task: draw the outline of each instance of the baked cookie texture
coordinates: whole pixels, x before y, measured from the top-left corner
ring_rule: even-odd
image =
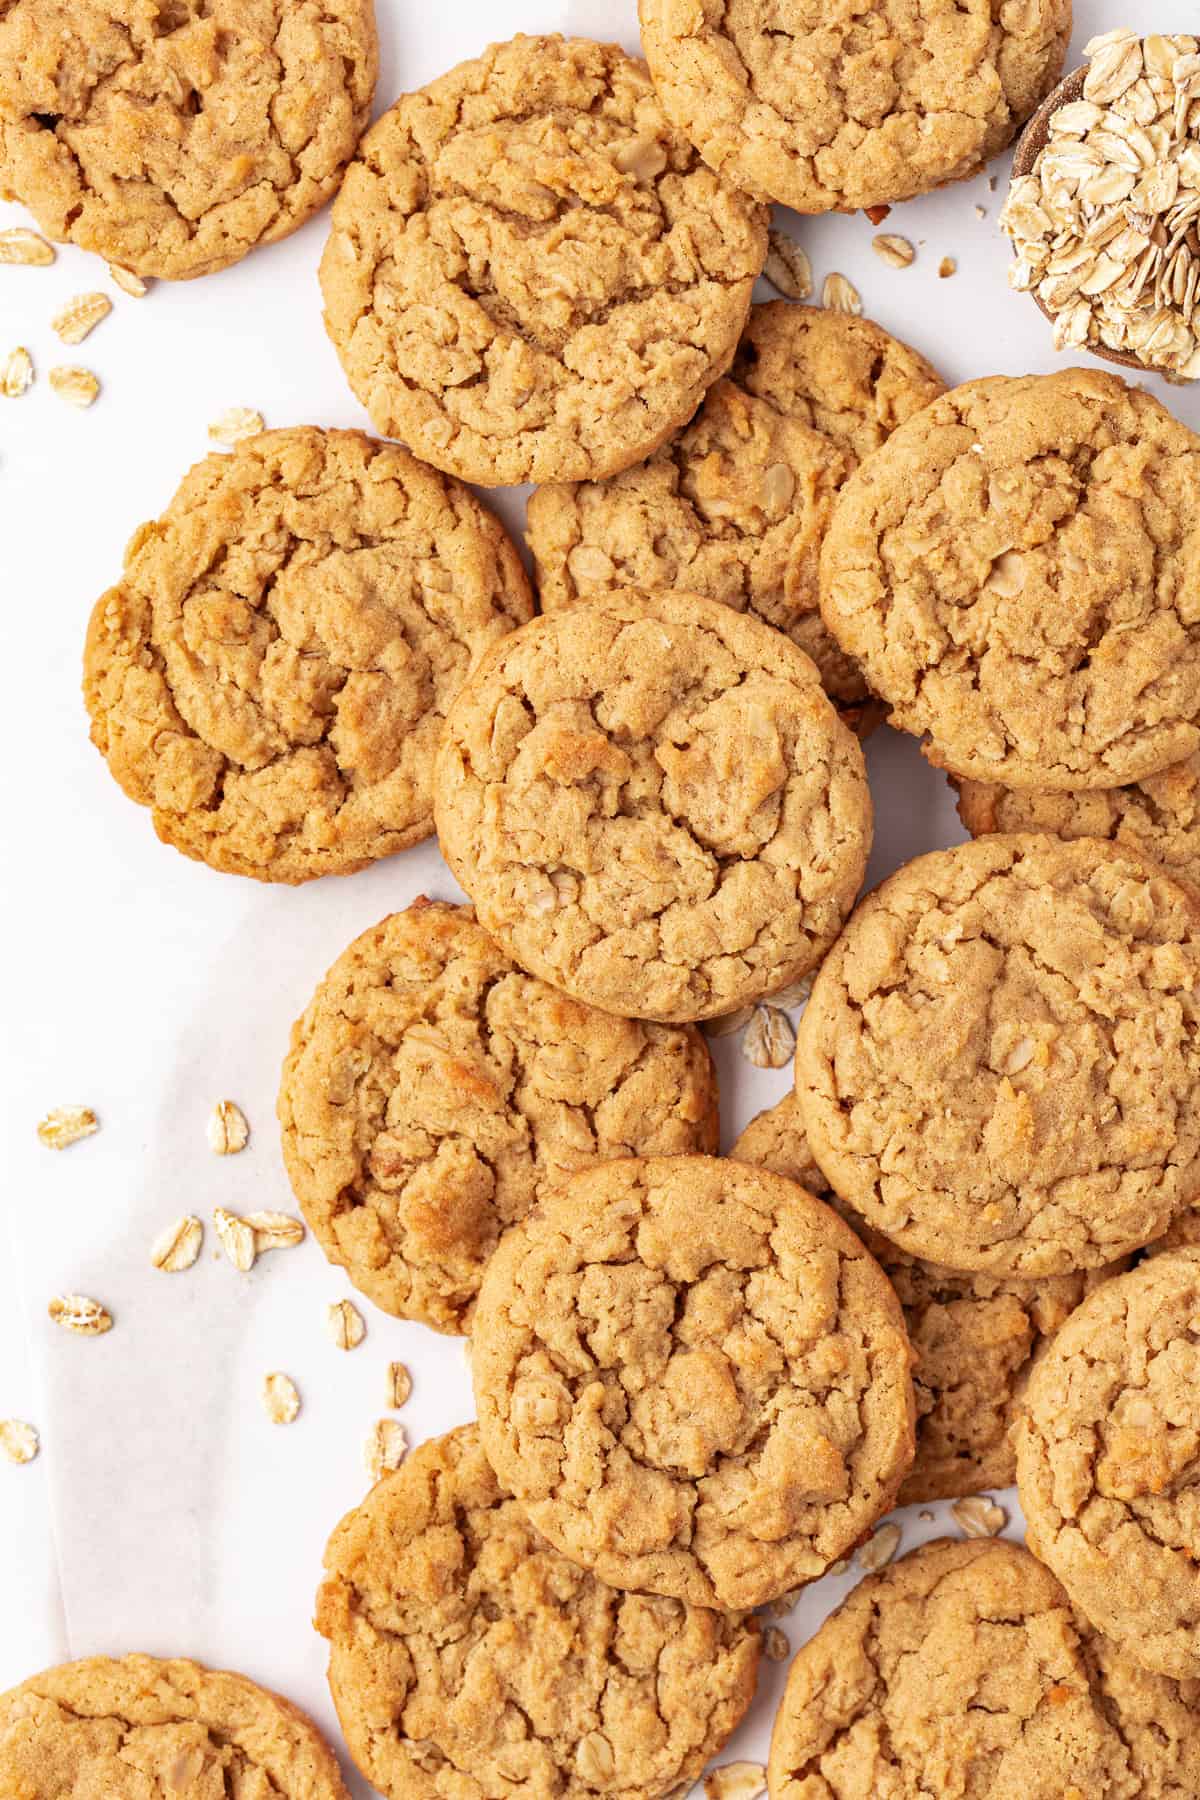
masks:
[[[693,1779],[736,1727],[753,1697],[760,1637],[755,1619],[683,1604],[675,1599],[619,1592],[560,1555],[534,1530],[520,1507],[501,1490],[471,1425],[425,1443],[341,1522],[329,1542],[316,1614],[317,1629],[330,1640],[329,1683],[351,1753],[365,1777],[390,1800],[504,1800],[517,1789],[532,1800],[581,1800],[598,1795],[649,1800]]]
[[[1053,87],[1061,73],[1071,26],[1071,0],[873,0],[639,0],[643,47],[666,112],[714,168],[750,192],[810,214],[896,203],[976,172],[1015,137],[1018,127]]]
[[[624,1020],[579,1003],[518,970],[477,924],[469,908],[421,900],[360,935],[336,961],[293,1029],[278,1102],[286,1167],[306,1218],[330,1260],[346,1268],[354,1284],[385,1310],[451,1332],[468,1330],[481,1273],[503,1230],[526,1215],[547,1186],[589,1162],[623,1156],[716,1150],[719,1133],[715,1071],[698,1030]]]
[[[821,553],[821,607],[826,624],[891,709],[894,724],[928,740],[927,756],[957,776],[1011,787],[1068,790],[1115,787],[1141,780],[1193,755],[1200,744],[1200,441],[1150,396],[1109,374],[1074,369],[1043,376],[984,379],[953,390],[906,423],[845,483]]]
[[[1200,1790],[1199,1686],[1144,1672],[1117,1646],[1089,1631],[1054,1578],[1021,1547],[995,1541],[936,1541],[862,1581],[795,1656],[773,1732],[768,1769],[770,1800],[913,1800],[926,1795],[996,1800],[1183,1800]]]
[[[678,589],[707,595],[784,632],[817,663],[826,691],[842,709],[861,708],[869,695],[860,670],[840,649],[819,617],[819,551],[836,493],[859,461],[881,445],[896,426],[945,391],[945,384],[923,357],[866,319],[783,301],[753,307],[729,375],[714,384],[692,422],[648,460],[608,481],[544,485],[529,498],[526,536],[537,566],[539,600],[543,611],[625,588]]]
[[[337,199],[321,271],[327,328],[352,387],[381,434],[400,438],[428,462],[483,485],[603,478],[649,455],[697,409],[707,387],[729,366],[766,253],[765,212],[712,173],[665,117],[644,66],[611,44],[518,35],[401,100],[366,134]]]
[[[1144,1667],[1178,1677],[1200,1676],[1200,1346],[1200,1247],[1154,1255],[1133,1271],[1097,1290],[1073,1315],[1035,1371],[1015,1434],[1019,1490],[1027,1521],[1029,1547],[1053,1570],[1084,1615]]]
[[[754,1607],[816,1577],[857,1542],[893,1501],[914,1454],[911,1352],[897,1299],[882,1271],[839,1217],[793,1183],[748,1165],[707,1156],[617,1161],[578,1173],[502,1240],[483,1277],[472,1340],[472,1365],[482,1442],[500,1480],[520,1500],[534,1526],[569,1557],[612,1584],[728,1608]]]
[[[533,598],[517,551],[498,520],[468,491],[400,450],[355,433],[294,428],[261,434],[227,455],[211,455],[189,471],[163,517],[140,527],[129,544],[122,578],[94,606],[87,637],[83,683],[94,742],[127,795],[150,809],[160,839],[218,869],[286,883],[360,869],[431,834],[431,771],[444,713],[480,652],[533,614]]]
[[[1103,1266],[1152,1240],[1195,1201],[1200,1182],[1200,898],[1127,848],[1102,841],[995,835],[919,857],[887,880],[860,907],[819,972],[798,1030],[797,1095],[811,1151],[842,1199],[903,1250],[955,1268],[1029,1278]]]
[[[0,196],[21,199],[49,237],[73,242],[143,276],[183,279],[210,273],[295,230],[333,194],[369,115],[378,62],[372,0],[56,0],[10,0],[0,19]]]
[[[624,592],[538,618],[482,659],[449,713],[436,771],[436,819],[442,852],[475,906],[480,922],[523,967],[578,999],[619,1014],[676,1023],[722,1014],[795,981],[817,962],[842,925],[861,881],[871,834],[871,807],[860,746],[824,695],[815,665],[780,633],[701,596]]]
[[[254,1799],[285,1794],[292,1800],[349,1800],[334,1755],[312,1722],[292,1704],[237,1673],[212,1671],[188,1660],[161,1660],[137,1653],[118,1659],[96,1657],[50,1669],[0,1696],[0,1793],[12,1800],[147,1800],[183,1795],[189,1800],[230,1795]]]
[[[837,1211],[878,1261],[898,1295],[915,1355],[916,1454],[897,1496],[901,1505],[965,1496],[1013,1484],[1017,1475],[1010,1435],[1035,1360],[1094,1284],[1115,1269],[1047,1277],[1034,1281],[960,1272],[911,1256],[888,1241],[835,1196],[812,1159],[794,1098],[789,1096],[751,1121],[733,1145],[729,1155],[795,1180]]]

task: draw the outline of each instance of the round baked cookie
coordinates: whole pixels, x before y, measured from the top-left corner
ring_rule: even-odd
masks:
[[[49,237],[70,241],[142,276],[182,279],[213,272],[294,231],[333,194],[369,115],[378,62],[372,0],[73,0],[13,0],[0,11],[0,196],[21,199]]]
[[[871,806],[861,748],[826,698],[813,662],[779,633],[703,596],[628,591],[538,618],[482,659],[448,715],[435,775],[435,809],[442,852],[475,905],[480,922],[523,967],[579,999],[623,1015],[678,1023],[723,1014],[796,981],[818,961],[840,928],[862,880],[871,833]]]
[[[1200,1790],[1200,1684],[1170,1680],[1138,1668],[1117,1646],[1090,1632],[1052,1576],[1024,1550],[1004,1541],[934,1541],[862,1582],[796,1654],[775,1723],[768,1766],[770,1800],[910,1800],[933,1795],[960,1800],[1185,1800]]]
[[[1085,1616],[1143,1666],[1176,1677],[1200,1677],[1200,1292],[1200,1247],[1161,1253],[1093,1293],[1074,1313],[1034,1372],[1015,1434],[1019,1487],[1031,1548],[1054,1572]]]
[[[538,1211],[505,1235],[484,1274],[472,1336],[472,1365],[482,1441],[500,1480],[521,1501],[536,1528],[569,1557],[613,1584],[729,1608],[756,1606],[820,1575],[859,1540],[893,1501],[914,1454],[911,1355],[898,1302],[882,1271],[839,1217],[790,1181],[734,1161],[696,1156],[623,1160],[583,1170],[544,1199]]]
[[[312,1722],[290,1703],[239,1674],[207,1669],[194,1662],[132,1654],[119,1659],[96,1657],[51,1668],[0,1696],[0,1793],[10,1800],[146,1800],[157,1796],[193,1800],[222,1796],[286,1795],[291,1800],[349,1800],[334,1755]]]
[[[847,314],[779,301],[753,307],[730,374],[713,385],[694,420],[651,458],[609,481],[544,485],[529,498],[526,537],[535,559],[542,611],[632,586],[646,590],[677,589],[709,595],[786,633],[815,660],[827,692],[841,708],[860,708],[869,696],[860,672],[824,627],[818,608],[818,555],[836,493],[858,461],[878,447],[895,427],[944,391],[944,384],[923,358],[870,321]]]
[[[750,192],[808,214],[892,204],[973,174],[1005,146],[1060,77],[1071,26],[1071,0],[1023,0],[1022,5],[979,0],[812,0],[639,0],[643,47],[666,112],[715,169]]]
[[[985,379],[953,390],[904,424],[844,485],[825,540],[820,574],[822,616],[845,652],[861,662],[868,683],[891,706],[893,723],[929,740],[925,755],[956,775],[1016,788],[1067,790],[1116,787],[1153,775],[1200,749],[1200,441],[1149,395],[1109,374],[1073,369],[1049,375]]]
[[[261,434],[226,455],[210,455],[188,473],[163,517],[140,527],[129,544],[122,579],[96,602],[88,631],[83,681],[93,740],[127,795],[150,808],[160,839],[220,870],[288,883],[360,869],[431,834],[433,763],[445,711],[480,652],[530,617],[534,602],[517,550],[498,521],[469,491],[393,447],[354,433],[295,428]]]
[[[330,1640],[329,1683],[349,1749],[364,1776],[390,1800],[507,1800],[516,1790],[533,1800],[650,1800],[694,1779],[736,1727],[754,1695],[760,1636],[756,1620],[655,1596],[619,1592],[563,1557],[538,1535],[517,1503],[502,1492],[472,1425],[425,1443],[342,1520],[329,1542],[316,1613],[316,1628]]]
[[[731,362],[766,251],[765,215],[758,205],[713,174],[665,117],[643,65],[615,47],[576,39],[517,36],[401,99],[366,135],[336,201],[320,273],[327,327],[351,386],[382,434],[402,439],[427,462],[482,485],[602,478],[646,457],[696,410],[707,388]]]
[[[961,1273],[907,1254],[878,1233],[834,1195],[812,1159],[793,1095],[751,1120],[730,1151],[731,1156],[795,1180],[839,1212],[888,1275],[900,1301],[915,1356],[916,1455],[897,1496],[900,1505],[966,1496],[1013,1484],[1017,1472],[1010,1434],[1035,1359],[1096,1281],[1114,1271],[1079,1272],[1029,1281],[977,1273]]]
[[[467,1331],[484,1266],[504,1228],[526,1216],[547,1185],[597,1158],[716,1150],[718,1138],[717,1087],[711,1059],[700,1031],[621,1019],[575,1001],[515,968],[464,907],[420,900],[359,936],[335,962],[293,1030],[278,1102],[286,1167],[305,1216],[329,1259],[381,1308],[448,1332]]]
[[[859,908],[819,972],[798,1030],[797,1093],[811,1152],[842,1199],[902,1249],[955,1268],[1030,1278],[1102,1266],[1159,1236],[1200,1192],[1200,1032],[1195,997],[1200,980],[1200,898],[1131,851],[1102,841],[1017,834],[986,837],[919,857],[884,882]]]

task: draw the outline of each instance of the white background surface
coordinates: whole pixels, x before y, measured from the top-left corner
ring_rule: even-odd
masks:
[[[21,401],[0,401],[0,577],[3,587],[4,799],[3,1206],[0,1234],[0,1414],[34,1421],[44,1452],[29,1468],[0,1464],[0,1688],[64,1657],[137,1648],[238,1667],[291,1695],[334,1730],[323,1674],[325,1648],[308,1625],[326,1535],[365,1489],[359,1445],[382,1406],[386,1361],[403,1358],[415,1377],[405,1423],[415,1441],[471,1416],[462,1346],[359,1303],[369,1325],[365,1345],[343,1356],[323,1336],[322,1306],[352,1291],[314,1245],[264,1257],[248,1277],[218,1258],[211,1228],[199,1266],[172,1278],[150,1270],[147,1247],[159,1227],[180,1212],[291,1206],[272,1114],[287,1030],[325,968],[354,935],[419,892],[456,895],[436,849],[427,845],[355,877],[278,890],[214,873],[157,844],[147,814],[123,798],[88,741],[78,682],[83,633],[93,599],[119,573],[122,547],[139,521],[162,510],[187,466],[206,451],[206,423],[230,404],[257,407],[269,423],[367,426],[322,331],[316,275],[325,217],[224,274],[126,299],[82,252],[61,249],[53,269],[0,268],[0,353],[26,343],[40,379]],[[985,178],[895,210],[886,225],[919,245],[915,267],[895,273],[873,256],[865,217],[787,222],[810,251],[818,278],[838,267],[859,285],[869,314],[925,352],[950,380],[1055,367],[1047,329],[1030,300],[1009,293],[996,221],[1008,168],[1002,157]],[[450,0],[438,7],[377,0],[383,57],[376,110],[498,36],[560,27],[636,45],[635,0]],[[944,781],[903,741],[881,731],[868,748],[879,823],[872,881],[912,853],[961,836]],[[1142,30],[1186,30],[1193,14],[1184,0],[1077,0],[1076,45],[1135,16]],[[718,1044],[726,1141],[790,1079],[750,1070],[730,1038]],[[66,297],[99,286],[113,294],[115,312],[78,351],[59,346],[48,319]],[[46,1300],[63,1289],[96,1295],[115,1313],[116,1329],[99,1341],[71,1337],[48,1324]],[[100,1134],[57,1157],[39,1146],[32,1127],[52,1105],[94,1105],[104,1123]],[[243,1155],[218,1161],[207,1150],[203,1127],[214,1100],[228,1095],[246,1109],[254,1137]],[[91,412],[77,414],[51,394],[44,376],[54,361],[82,361],[100,374],[105,392]],[[274,1429],[260,1409],[259,1382],[272,1367],[292,1374],[305,1400],[296,1425]],[[758,1702],[727,1756],[762,1756],[783,1672],[765,1665]],[[846,1590],[854,1574],[813,1587],[786,1625],[795,1644]],[[1176,412],[1200,426],[1197,398],[1153,384]],[[905,1514],[905,1548],[939,1528]],[[519,531],[520,495],[493,498]],[[936,277],[942,255],[959,259],[954,279]],[[0,207],[0,226],[26,222],[18,207]]]

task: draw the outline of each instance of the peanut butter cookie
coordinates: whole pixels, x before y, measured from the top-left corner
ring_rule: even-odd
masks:
[[[311,1721],[292,1704],[236,1673],[211,1671],[193,1662],[135,1654],[116,1659],[97,1657],[52,1668],[0,1696],[0,1793],[8,1800],[153,1800],[159,1796],[195,1800],[218,1796],[288,1796],[290,1800],[349,1800],[333,1754]]]
[[[378,67],[372,0],[70,0],[10,0],[0,16],[0,195],[22,200],[51,238],[73,242],[143,276],[183,279],[212,272],[295,230],[332,195],[367,120]]]
[[[1074,1313],[1034,1372],[1015,1435],[1019,1487],[1031,1548],[1054,1572],[1087,1618],[1145,1668],[1181,1678],[1200,1676],[1200,1296],[1200,1247],[1158,1254],[1128,1274],[1101,1287]]]
[[[810,1149],[838,1193],[875,1228],[908,1252],[955,1268],[1029,1277],[1102,1266],[1159,1236],[1200,1192],[1200,898],[1131,851],[1098,840],[1016,835],[987,837],[918,858],[891,877],[859,908],[818,974],[798,1031],[797,1092]]]
[[[987,379],[953,390],[902,426],[843,488],[824,543],[820,605],[827,625],[905,730],[929,737],[928,758],[959,776],[1013,787],[1064,790],[1111,788],[1144,779],[1194,754],[1200,742],[1200,441],[1149,395],[1097,371],[1066,370],[1052,375]]]
[[[711,1058],[698,1030],[627,1021],[574,1001],[515,968],[465,908],[421,900],[361,935],[335,962],[293,1030],[279,1098],[285,1163],[304,1214],[330,1260],[347,1269],[354,1284],[387,1311],[451,1332],[468,1330],[481,1273],[504,1228],[526,1216],[547,1185],[594,1159],[717,1149],[717,1090]]]
[[[891,204],[973,174],[1006,145],[1059,78],[1071,27],[1070,0],[872,0],[639,0],[643,47],[666,111],[712,167],[751,192],[810,214]]]
[[[316,1614],[317,1629],[330,1640],[329,1684],[351,1752],[364,1776],[390,1800],[507,1800],[516,1790],[531,1800],[648,1800],[691,1782],[737,1726],[753,1695],[759,1652],[757,1621],[664,1598],[618,1592],[560,1555],[535,1532],[521,1508],[501,1490],[472,1426],[426,1442],[340,1523],[329,1542]]]
[[[218,869],[283,883],[360,869],[431,834],[431,770],[445,710],[481,651],[530,617],[534,604],[518,553],[497,519],[463,487],[425,467],[403,451],[354,433],[298,428],[263,434],[192,468],[162,518],[139,528],[127,551],[123,579],[96,602],[87,637],[83,685],[95,743],[128,796],[149,808],[161,839]]]
[[[1200,1685],[1148,1674],[1076,1616],[1058,1582],[1025,1551],[1005,1541],[931,1543],[862,1582],[797,1653],[776,1719],[768,1768],[770,1800],[917,1800],[925,1795],[958,1800],[1185,1800],[1200,1789]]]
[[[767,248],[763,209],[713,174],[665,117],[643,65],[610,44],[520,35],[402,99],[365,136],[333,209],[331,236],[320,267],[326,324],[352,387],[382,434],[400,438],[435,467],[484,485],[602,478],[645,458],[693,414],[709,384],[729,367]]]
[[[630,591],[540,617],[482,659],[448,716],[436,774],[436,816],[443,854],[476,906],[480,922],[524,968],[586,1002],[626,1016],[681,1022],[722,1014],[798,979],[819,959],[841,926],[862,878],[872,825],[861,749],[823,694],[815,665],[781,634],[702,596]]]
[[[748,1165],[709,1156],[617,1161],[578,1173],[503,1238],[484,1275],[475,1320],[472,1361],[482,1442],[500,1480],[522,1503],[536,1528],[573,1560],[616,1585],[729,1608],[752,1607],[819,1576],[887,1511],[912,1460],[914,1419],[909,1347],[898,1302],[882,1271],[836,1214],[789,1181]]]
[[[714,384],[699,412],[683,432],[647,461],[607,482],[548,485],[531,495],[526,535],[536,563],[542,611],[630,586],[704,593],[787,633],[816,662],[827,692],[842,709],[861,708],[868,695],[861,673],[825,629],[818,610],[818,555],[836,493],[857,463],[880,445],[897,425],[944,391],[944,384],[924,359],[867,319],[778,301],[754,307],[729,376]]]

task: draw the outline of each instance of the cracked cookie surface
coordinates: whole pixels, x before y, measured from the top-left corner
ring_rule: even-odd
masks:
[[[1060,77],[1071,26],[1070,0],[832,0],[639,0],[643,47],[666,111],[712,166],[749,191],[810,214],[896,203],[972,174],[1004,147]]]
[[[824,621],[905,730],[929,739],[927,756],[956,775],[1020,788],[1110,788],[1149,776],[1195,753],[1200,739],[1200,441],[1150,396],[1098,371],[1066,370],[1052,375],[987,379],[953,390],[906,424],[845,484],[821,556],[821,604]]]
[[[836,493],[859,461],[878,447],[897,425],[944,392],[944,384],[923,357],[866,319],[781,301],[753,307],[729,375],[713,385],[695,418],[649,460],[604,483],[549,484],[529,498],[526,536],[537,565],[538,595],[543,612],[621,588],[676,589],[708,595],[783,631],[817,663],[826,690],[841,708],[861,707],[869,696],[860,671],[824,627],[818,608],[818,557]]]
[[[676,1023],[719,1015],[796,980],[818,960],[839,929],[861,881],[872,825],[861,747],[826,700],[814,664],[779,633],[699,595],[628,593],[605,597],[537,619],[482,660],[449,713],[435,776],[435,807],[442,852],[475,905],[480,922],[523,967],[577,998],[619,1014]]]
[[[92,1658],[52,1668],[0,1696],[0,1793],[8,1800],[78,1800],[95,1795],[106,1800],[220,1800],[224,1796],[288,1795],[289,1800],[349,1800],[332,1752],[310,1720],[289,1702],[236,1673],[210,1670],[187,1660],[161,1660],[136,1653],[120,1659]]]
[[[838,1211],[887,1274],[899,1298],[915,1356],[916,1456],[897,1496],[901,1506],[1010,1486],[1015,1481],[1015,1457],[1009,1437],[1035,1358],[1097,1280],[1107,1278],[1112,1269],[1027,1280],[961,1273],[907,1254],[876,1231],[834,1195],[811,1157],[794,1097],[789,1096],[751,1121],[731,1148],[730,1155],[794,1180]]]
[[[1018,1481],[1031,1549],[1051,1568],[1086,1617],[1146,1667],[1177,1677],[1200,1676],[1200,1256],[1200,1248],[1158,1253],[1129,1274],[1102,1287],[1077,1310],[1033,1375],[1016,1433]]]
[[[919,857],[887,880],[860,906],[819,972],[798,1030],[797,1093],[810,1149],[836,1191],[872,1225],[909,1252],[957,1268],[1031,1277],[1105,1265],[1159,1236],[1200,1191],[1200,899],[1131,851],[1096,840],[1017,835],[987,837]]]
[[[933,1795],[980,1800],[1183,1800],[1200,1789],[1200,1685],[1148,1673],[1077,1617],[1059,1583],[1026,1551],[1010,1543],[937,1541],[863,1580],[796,1655],[774,1728],[768,1767],[770,1800],[917,1800]]]
[[[50,237],[79,245],[143,276],[184,279],[218,270],[300,226],[333,193],[369,115],[378,61],[372,0],[44,0],[10,0],[0,19],[0,194],[21,199]]]
[[[340,1523],[328,1546],[315,1623],[331,1644],[329,1683],[351,1751],[364,1775],[391,1800],[503,1800],[517,1789],[532,1800],[584,1800],[588,1796],[649,1800],[696,1776],[736,1727],[752,1698],[760,1649],[756,1621],[656,1596],[618,1592],[567,1560],[538,1535],[516,1502],[502,1492],[471,1425],[424,1444]]]
[[[400,438],[428,462],[483,485],[603,478],[647,456],[695,411],[710,383],[729,366],[767,249],[763,209],[713,174],[665,117],[644,66],[614,46],[556,37],[516,37],[400,100],[365,136],[333,209],[331,235],[320,267],[326,324],[352,387],[382,434]]]
[[[140,528],[129,545],[122,580],[94,606],[85,651],[84,686],[94,742],[127,795],[151,809],[161,839],[219,869],[285,883],[358,869],[431,835],[432,768],[444,714],[476,657],[532,614],[534,601],[516,549],[497,519],[461,485],[421,465],[404,451],[355,433],[296,428],[262,434],[226,456],[210,455],[188,473],[163,517]]]
[[[593,1160],[717,1149],[717,1086],[709,1052],[699,1031],[621,1019],[574,1001],[514,967],[465,907],[420,901],[364,933],[336,960],[293,1030],[279,1098],[285,1164],[306,1218],[330,1260],[346,1268],[354,1284],[385,1310],[451,1332],[468,1330],[481,1273],[503,1230],[526,1215],[547,1185]]]
[[[490,1460],[540,1530],[568,1556],[616,1585],[732,1608],[758,1605],[822,1574],[890,1507],[914,1453],[911,1354],[896,1296],[878,1266],[836,1214],[789,1181],[743,1163],[693,1156],[621,1161],[582,1171],[544,1200],[537,1213],[505,1235],[484,1275],[471,1344],[480,1431]]]

